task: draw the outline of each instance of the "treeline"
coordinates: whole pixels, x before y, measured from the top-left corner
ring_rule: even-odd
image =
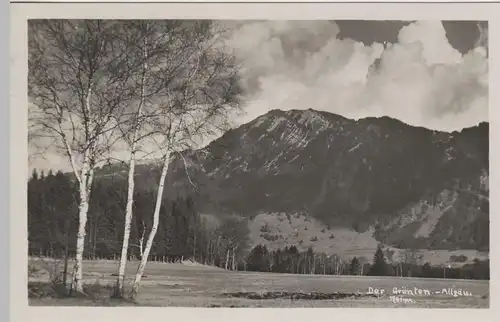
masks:
[[[437,267],[427,263],[420,265],[413,260],[415,254],[406,254],[408,259],[397,263],[388,263],[386,253],[380,248],[376,250],[373,260],[355,257],[349,260],[336,255],[315,252],[311,247],[302,252],[294,245],[272,251],[263,245],[258,245],[250,249],[248,245],[248,226],[246,221],[235,217],[230,217],[221,222],[215,222],[209,217],[204,218],[197,211],[195,202],[189,197],[178,197],[170,201],[165,194],[162,206],[159,227],[149,257],[153,261],[171,262],[189,260],[233,270],[303,274],[392,276],[442,278],[489,279],[489,261],[476,260],[459,268]],[[79,198],[75,184],[69,175],[60,172],[43,174],[34,171],[28,183],[28,227],[29,255],[62,258],[75,256]],[[106,180],[105,177],[95,181],[90,205],[85,242],[84,259],[119,259],[123,237],[123,209],[126,196],[126,185],[124,181],[115,178]],[[152,225],[151,214],[156,194],[155,187],[148,189],[139,189],[135,192],[134,219],[132,223],[128,259],[140,259],[144,249],[145,239]]]
[[[377,249],[371,262],[365,258],[354,257],[350,260],[344,259],[337,255],[330,255],[315,252],[312,248],[300,252],[296,246],[285,247],[284,249],[270,250],[264,245],[257,245],[250,252],[245,263],[245,269],[251,271],[282,273],[305,274],[342,275],[392,276],[432,278],[471,279],[489,280],[489,260],[482,261],[477,259],[471,264],[466,264],[461,267],[431,266],[429,262],[422,265],[410,263],[387,263],[384,253],[381,247]]]
[[[362,274],[363,268],[358,259],[354,259],[358,264],[352,267],[355,271],[351,271],[351,264],[337,255],[328,255],[324,253],[317,253],[310,247],[305,251],[301,251],[295,246],[285,247],[284,249],[270,250],[264,245],[256,245],[250,252],[247,258],[246,265],[246,269],[250,271],[272,272],[279,273],[308,274],[341,275],[345,275],[349,274],[358,275]]]
[[[190,197],[178,197],[174,200],[169,200],[164,196],[159,225],[149,257],[150,260],[170,262],[186,259],[235,270],[248,252],[247,242],[248,228],[247,222],[236,217],[230,217],[216,224],[208,217],[203,219],[197,211],[195,202]],[[78,225],[78,206],[79,200],[76,185],[67,174],[50,172],[46,174],[34,171],[28,183],[28,225],[29,255],[57,258],[74,257],[76,248],[76,237]],[[123,214],[126,195],[126,183],[122,180],[110,180],[98,179],[94,184],[86,228],[84,259],[119,259],[122,245],[124,219]],[[135,192],[134,219],[132,223],[128,259],[140,259],[145,246],[147,236],[152,226],[151,214],[156,194],[154,187],[149,190],[139,190]]]

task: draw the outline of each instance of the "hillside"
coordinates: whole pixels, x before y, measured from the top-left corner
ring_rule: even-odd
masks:
[[[250,122],[228,132],[201,150],[185,152],[188,168],[178,159],[174,160],[168,177],[167,194],[171,197],[188,194],[195,197],[201,213],[217,216],[235,214],[251,219],[250,225],[262,225],[262,214],[282,214],[313,219],[326,229],[341,230],[353,238],[352,243],[376,245],[378,241],[397,248],[460,249],[489,250],[489,126],[487,122],[460,132],[446,133],[411,126],[387,117],[352,120],[333,114],[310,110],[274,110]],[[149,190],[157,184],[154,165],[141,165],[138,169],[138,189]],[[265,215],[270,226],[274,225],[276,215]],[[186,171],[196,184],[196,193],[187,179]],[[318,246],[325,241],[318,236],[318,242],[302,241]],[[262,237],[252,236],[254,243]],[[315,236],[306,235],[303,239],[311,239]],[[294,229],[305,230],[303,225]]]

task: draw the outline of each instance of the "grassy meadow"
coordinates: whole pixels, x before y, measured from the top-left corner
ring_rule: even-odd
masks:
[[[112,261],[84,261],[84,278],[86,284],[100,290],[102,296],[90,298],[75,298],[31,297],[28,304],[36,306],[110,306],[133,305],[145,306],[226,307],[384,307],[392,308],[405,307],[448,308],[489,308],[489,281],[387,277],[306,275],[226,271],[222,269],[187,263],[148,263],[138,296],[135,303],[113,300],[109,298],[111,287],[117,278],[112,275],[117,272],[118,262]],[[322,293],[340,293],[359,294],[339,299],[307,299],[284,295],[278,298],[248,298],[245,293],[262,294],[266,292]],[[31,265],[41,267],[36,273],[31,273],[28,279],[29,283],[46,282],[50,279],[46,267],[57,264],[44,261],[31,260]],[[127,268],[127,284],[132,281],[138,262],[129,262]],[[463,295],[438,294],[443,289],[461,290]],[[384,290],[384,294],[367,296],[370,290]],[[392,297],[394,287],[400,292],[399,297]],[[417,294],[412,295],[400,290],[411,290]],[[240,292],[240,298],[229,293]],[[418,289],[423,293],[418,295]],[[465,297],[464,292],[470,293]]]

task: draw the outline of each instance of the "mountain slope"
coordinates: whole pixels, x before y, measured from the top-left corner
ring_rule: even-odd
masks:
[[[187,168],[180,157],[174,158],[167,178],[166,195],[173,199],[177,195],[193,195],[201,213],[219,216],[236,214],[251,219],[250,226],[262,225],[264,217],[271,225],[282,215],[295,216],[297,225],[290,223],[301,237],[288,232],[287,239],[273,241],[275,245],[299,243],[338,250],[340,241],[329,238],[330,234],[344,234],[350,246],[360,243],[360,247],[379,242],[399,248],[460,249],[489,250],[489,124],[485,123],[458,132],[446,133],[411,126],[387,117],[352,120],[333,114],[311,110],[274,110],[228,132],[204,148],[196,151],[184,151]],[[137,187],[139,191],[151,190],[158,184],[159,170],[155,165],[140,165],[137,169]],[[306,225],[301,223],[312,219],[324,227],[326,233],[305,233]],[[254,228],[253,243],[262,242],[261,232]],[[106,173],[120,173],[115,168],[100,170],[102,176]]]
[[[447,133],[409,126],[399,121],[385,117],[352,120],[333,114],[311,110],[296,110],[286,111],[274,110],[248,123],[228,132],[201,150],[187,153],[189,164],[187,173],[197,182],[198,196],[202,211],[209,213],[234,213],[250,217],[260,213],[283,212],[288,213],[301,212],[314,217],[328,225],[350,228],[364,233],[371,227],[375,228],[374,237],[379,241],[400,247],[445,248],[459,247],[487,249],[489,241],[487,234],[489,218],[488,183],[488,139],[489,125],[485,123],[459,132]],[[186,170],[181,162],[177,159],[169,176],[171,193],[188,193],[193,190],[186,178]]]

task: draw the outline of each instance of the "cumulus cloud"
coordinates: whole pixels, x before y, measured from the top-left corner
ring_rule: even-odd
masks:
[[[355,119],[370,116],[391,116],[412,125],[447,131],[459,130],[488,120],[488,61],[485,41],[478,41],[474,49],[463,55],[449,44],[443,25],[438,21],[416,21],[400,29],[397,42],[393,44],[374,43],[369,46],[355,40],[338,38],[339,28],[333,21],[259,21],[242,24],[234,30],[228,43],[244,66],[242,73],[248,93],[245,114],[237,122],[246,122],[272,109],[304,109],[311,108],[339,114]]]
[[[339,114],[354,119],[370,116],[390,116],[412,125],[447,131],[459,130],[488,120],[488,61],[487,56],[488,36],[486,27],[482,26],[474,49],[462,55],[449,44],[445,30],[439,21],[415,21],[400,29],[397,41],[393,44],[374,43],[368,46],[361,42],[339,37],[340,27],[332,21],[252,21],[248,22],[224,22],[233,29],[227,42],[243,65],[242,74],[247,95],[244,109],[246,114],[237,117],[235,125],[247,122],[273,109],[317,109]],[[66,157],[46,153],[47,160],[43,160],[34,154],[30,167],[70,169]]]

